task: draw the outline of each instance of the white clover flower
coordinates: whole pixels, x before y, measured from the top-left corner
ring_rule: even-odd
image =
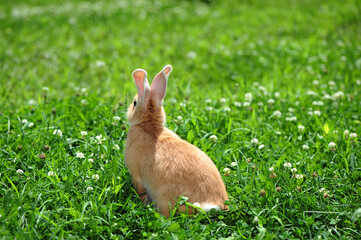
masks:
[[[345,130],[344,132],[344,136],[347,137],[349,136],[349,130]]]
[[[207,103],[211,103],[213,101],[210,99],[206,99],[205,102]]]
[[[234,102],[234,105],[237,107],[241,107],[242,105],[242,103],[240,102]]]
[[[297,169],[296,168],[292,168],[291,171],[293,173],[297,172]]]
[[[81,92],[84,93],[88,90],[85,88],[81,88]]]
[[[356,133],[352,133],[348,136],[352,139],[357,138],[357,134]]]
[[[277,135],[281,135],[283,134],[279,131],[276,131],[275,134]]]
[[[319,85],[319,81],[317,80],[313,80],[312,84],[315,85]]]
[[[307,114],[311,116],[313,115],[313,112],[312,111],[308,111]]]
[[[259,82],[254,82],[253,85],[255,86],[259,86]]]
[[[288,121],[292,122],[293,121],[297,121],[297,118],[294,116],[290,116],[292,117],[286,117],[285,120]]]
[[[329,81],[328,84],[331,86],[335,86],[337,84],[333,81]]]
[[[42,90],[46,92],[50,91],[49,90],[49,88],[47,87],[43,87]]]
[[[18,174],[24,174],[24,171],[21,169],[19,169],[15,172]]]
[[[210,141],[212,142],[216,142],[218,138],[217,137],[216,135],[211,135],[209,138]]]
[[[93,188],[90,186],[89,185],[86,189],[86,191],[87,191],[90,192],[88,191],[93,191]]]
[[[22,124],[25,124],[23,125],[28,124],[28,120],[27,119],[24,119],[22,120]]]
[[[288,162],[285,162],[283,166],[286,168],[291,168],[292,166],[292,164]]]
[[[257,105],[261,107],[265,105],[264,104],[263,102],[258,102]]]
[[[331,142],[327,145],[331,148],[335,148],[336,146],[337,145],[333,142]]]
[[[294,109],[290,107],[289,106],[288,111],[291,113],[295,112],[294,111]]]
[[[94,161],[94,159],[90,158],[88,160],[89,163],[93,163]]]
[[[280,98],[280,93],[279,92],[275,92],[274,95],[275,98]]]
[[[77,154],[76,152],[76,157],[79,158],[85,158],[84,154],[80,152],[78,152]]]
[[[29,105],[35,105],[36,103],[36,101],[32,99],[29,100]]]
[[[232,162],[231,165],[233,167],[237,166],[237,162]]]
[[[280,118],[282,115],[283,114],[279,111],[277,110],[273,112],[272,117]]]
[[[62,136],[62,131],[58,129],[57,129],[53,131],[53,135]]]
[[[229,175],[230,173],[230,169],[228,168],[224,168],[223,170],[224,174]]]
[[[103,143],[101,142],[106,140],[105,136],[104,138],[101,134],[95,137],[95,138],[98,143],[98,144],[102,144]]]
[[[49,171],[48,173],[48,177],[49,176],[51,177],[55,175],[53,171]]]
[[[276,102],[275,101],[274,99],[271,99],[267,100],[267,103],[271,105],[272,105]]]
[[[359,79],[357,79],[356,82],[357,85],[361,85],[361,80]]]
[[[194,205],[192,206],[196,207],[201,208],[201,206],[199,202],[196,202],[192,204]]]
[[[99,179],[99,175],[98,174],[94,174],[93,176],[92,174],[92,179],[96,181],[100,180]]]
[[[334,130],[333,133],[334,134],[338,134],[340,132],[338,130]]]
[[[186,104],[184,103],[180,103],[181,108],[182,107],[186,107]]]
[[[246,93],[245,96],[245,100],[248,102],[252,102],[253,98],[253,97],[252,93]]]
[[[303,132],[304,132],[305,127],[303,125],[299,125],[298,127],[298,131],[302,133]]]
[[[262,144],[257,148],[260,150],[261,150],[266,146]]]
[[[333,100],[334,98],[328,94],[325,94],[322,98],[322,99],[327,100]]]
[[[309,146],[305,144],[302,146],[303,150],[309,150]]]
[[[120,121],[122,119],[118,116],[114,116],[113,119],[115,121]]]
[[[315,91],[309,90],[306,92],[306,95],[315,96],[318,94],[314,92]]]
[[[120,148],[118,144],[114,144],[113,149],[120,150]]]
[[[259,222],[259,220],[257,216],[255,216],[253,220],[254,224],[255,223]]]
[[[208,111],[212,111],[213,109],[213,107],[211,106],[206,106],[206,108],[204,108]]]
[[[225,98],[221,98],[220,101],[220,103],[224,104],[224,102],[225,104],[227,100]]]
[[[88,103],[86,99],[82,99],[81,102],[82,105],[84,106],[88,104]]]
[[[342,99],[344,97],[344,93],[342,91],[338,91],[340,92],[335,92],[337,93],[333,94],[333,98],[336,99]]]
[[[251,140],[251,144],[256,145],[258,145],[259,142],[257,138],[254,138]]]
[[[107,66],[105,65],[107,64],[103,61],[99,60],[95,62],[95,67],[99,68]]]
[[[28,125],[29,129],[30,128],[34,127],[34,123],[32,122],[31,121]]]
[[[183,117],[181,116],[177,116],[177,119],[179,122],[183,120]]]
[[[313,112],[315,116],[321,116],[321,112],[322,111],[316,110]]]
[[[85,136],[88,135],[87,131],[81,131],[80,133],[83,138]]]
[[[295,177],[297,179],[302,179],[304,177],[303,174],[296,174]]]
[[[271,172],[275,171],[274,170],[274,167],[270,167],[269,170]]]
[[[244,102],[243,105],[245,107],[249,107],[250,106],[250,102]]]
[[[264,95],[267,95],[267,89],[263,86],[259,86],[258,89],[263,92]]]
[[[223,111],[228,112],[232,111],[230,110],[232,109],[228,107],[224,107]]]
[[[197,57],[197,56],[196,52],[192,51],[189,51],[187,54],[187,58],[193,60]]]

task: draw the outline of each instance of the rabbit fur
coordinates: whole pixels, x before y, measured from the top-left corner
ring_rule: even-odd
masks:
[[[163,101],[166,92],[168,76],[172,70],[171,66],[167,65],[157,74],[150,87],[147,78],[146,70],[136,69],[133,73],[134,80],[138,93],[129,107],[127,115],[130,127],[129,127],[125,150],[125,163],[129,170],[132,176],[132,180],[136,191],[144,203],[148,204],[154,202],[159,212],[169,218],[171,208],[175,207],[179,197],[184,196],[188,197],[188,202],[195,203],[205,210],[209,210],[213,208],[217,210],[225,210],[229,208],[223,203],[228,199],[225,186],[220,174],[214,163],[205,153],[195,146],[183,140],[172,131],[164,127],[165,117],[165,113],[163,107]],[[182,205],[177,210],[191,214],[195,212],[193,208]]]

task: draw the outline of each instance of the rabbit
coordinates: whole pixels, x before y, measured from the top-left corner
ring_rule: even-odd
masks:
[[[159,212],[166,217],[170,217],[170,208],[174,208],[180,196],[188,197],[188,202],[194,203],[194,206],[200,206],[203,210],[208,211],[212,209],[221,210],[228,210],[228,208],[224,203],[228,198],[225,185],[218,170],[213,162],[205,153],[195,146],[183,140],[175,133],[165,127],[165,114],[163,106],[163,102],[166,92],[168,76],[172,70],[171,65],[167,65],[156,75],[150,87],[147,78],[147,72],[142,69],[137,69],[132,73],[138,94],[135,97],[128,109],[127,116],[130,127],[129,128],[125,148],[124,161],[130,172],[135,189],[142,201],[146,204],[154,203]],[[197,212],[190,206],[180,205],[177,211],[186,212],[191,215]]]

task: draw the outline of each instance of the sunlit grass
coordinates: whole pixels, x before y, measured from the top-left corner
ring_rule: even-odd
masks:
[[[361,51],[360,8],[356,1],[298,2],[216,2],[184,1],[180,3],[169,1],[135,1],[133,5],[117,1],[89,2],[73,1],[64,3],[35,1],[26,4],[6,3],[0,7],[0,81],[1,85],[0,130],[0,234],[3,238],[99,238],[110,239],[133,238],[235,238],[265,238],[290,239],[294,238],[357,239],[361,237],[361,205],[360,125]],[[178,214],[166,220],[151,206],[143,205],[133,189],[128,171],[122,162],[127,130],[126,109],[136,91],[130,73],[137,68],[145,68],[152,77],[166,64],[172,64],[174,70],[170,76],[165,105],[167,117],[166,126],[207,153],[213,160],[221,173],[229,195],[229,211],[187,216]]]

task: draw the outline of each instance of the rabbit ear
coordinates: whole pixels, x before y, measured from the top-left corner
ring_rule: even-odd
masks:
[[[167,65],[161,70],[163,71],[159,72],[153,80],[153,81],[151,85],[151,99],[152,99],[155,106],[162,106],[163,100],[165,96],[166,92],[168,76],[172,70],[172,66],[171,65]]]
[[[137,88],[138,94],[138,99],[144,101],[145,97],[150,91],[149,83],[148,82],[147,77],[147,73],[145,70],[141,69],[135,69],[132,74],[134,79],[135,84]]]

